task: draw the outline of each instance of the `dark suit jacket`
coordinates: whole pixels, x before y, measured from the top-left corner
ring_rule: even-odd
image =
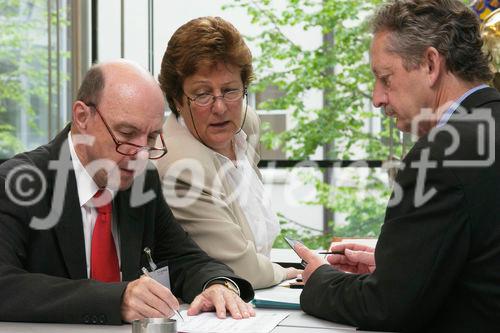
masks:
[[[69,153],[67,141],[69,126],[51,142],[32,151],[18,155],[0,165],[0,320],[15,321],[114,324],[121,324],[120,308],[122,295],[129,281],[136,279],[140,276],[140,268],[148,265],[142,249],[150,246],[155,262],[168,262],[173,294],[190,303],[209,279],[222,276],[230,277],[237,282],[242,292],[242,298],[248,301],[254,296],[250,283],[235,276],[229,267],[209,257],[191,239],[176,222],[164,199],[156,169],[148,170],[145,177],[144,193],[151,189],[156,194],[156,198],[138,207],[130,207],[130,190],[118,192],[113,202],[114,216],[117,220],[120,238],[122,283],[105,283],[89,280],[87,276],[82,221],[74,171],[68,174],[62,214],[54,227],[47,230],[36,230],[29,227],[32,217],[45,218],[57,203],[52,203],[55,186],[56,172],[49,167],[49,161],[57,160],[61,151]],[[47,187],[40,200],[30,206],[19,205],[10,197],[15,188],[15,178],[8,177],[10,171],[21,165],[38,168],[46,179]],[[25,178],[21,182],[24,190],[42,187],[41,179]]]
[[[432,142],[428,136],[421,137],[404,159],[405,168],[399,172],[396,181],[403,190],[402,202],[392,207],[388,207],[375,253],[377,269],[370,275],[345,274],[325,265],[313,273],[301,296],[301,306],[306,312],[325,319],[355,325],[365,329],[430,332],[497,332],[500,324],[500,172],[498,160],[486,167],[452,167],[443,164],[444,160],[484,160],[486,156],[478,153],[478,142],[486,142],[490,134],[495,134],[494,146],[487,144],[485,151],[492,147],[497,160],[499,155],[500,94],[495,89],[487,88],[474,93],[463,101],[462,106],[469,111],[475,108],[490,108],[495,122],[492,131],[486,130],[482,137],[477,122],[464,121],[455,111],[448,124],[459,133],[460,142],[456,151],[452,153],[445,150],[453,143],[450,135],[442,130]],[[436,194],[421,206],[414,203],[415,194],[420,192],[417,186],[418,169],[415,164],[427,150],[430,161],[437,161],[436,167],[427,170],[424,194],[435,188]]]

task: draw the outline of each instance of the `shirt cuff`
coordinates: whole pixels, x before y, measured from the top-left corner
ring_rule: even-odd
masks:
[[[214,284],[221,284],[234,291],[240,296],[240,290],[238,285],[232,279],[225,277],[216,277],[207,281],[204,285],[202,290],[205,291],[205,289]],[[226,286],[226,284],[230,284],[235,288],[231,288],[228,286]]]

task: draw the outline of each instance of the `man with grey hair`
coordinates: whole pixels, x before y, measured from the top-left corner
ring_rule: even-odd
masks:
[[[9,321],[53,322],[99,324],[119,324],[146,317],[171,317],[179,307],[177,296],[191,305],[187,314],[195,315],[202,311],[217,311],[217,317],[226,318],[226,309],[236,320],[254,315],[253,309],[241,299],[248,301],[254,296],[249,282],[236,276],[229,267],[211,258],[196,245],[177,223],[163,197],[157,169],[147,169],[148,160],[162,157],[166,152],[165,145],[155,147],[156,138],[161,137],[164,112],[164,98],[158,84],[148,72],[136,64],[125,60],[116,60],[93,66],[86,75],[72,109],[72,122],[49,143],[34,150],[17,155],[0,166],[0,320]],[[145,273],[146,267],[155,269],[155,261],[165,277],[153,279],[158,272]]]
[[[331,250],[345,253],[331,255],[325,260],[299,244],[294,247],[308,264],[304,271],[305,287],[301,295],[301,305],[304,311],[319,317],[368,329],[427,332],[481,332],[498,330],[500,325],[500,168],[495,156],[499,156],[500,93],[485,84],[492,78],[487,55],[483,54],[478,20],[474,13],[459,0],[393,0],[382,6],[373,19],[374,36],[370,52],[372,70],[375,77],[373,104],[384,109],[387,115],[396,118],[396,125],[402,131],[412,131],[419,139],[402,162],[376,248],[341,244],[333,245]]]

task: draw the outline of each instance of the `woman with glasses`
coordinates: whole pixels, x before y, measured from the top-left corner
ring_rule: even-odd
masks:
[[[256,150],[259,139],[259,119],[256,113],[247,106],[247,88],[252,78],[252,56],[241,35],[230,23],[218,17],[202,17],[188,22],[179,28],[170,39],[162,61],[159,80],[172,112],[164,126],[165,142],[169,152],[157,164],[163,183],[164,194],[177,220],[197,243],[211,256],[230,266],[237,274],[251,282],[254,288],[264,288],[296,276],[299,271],[293,268],[284,268],[271,262],[269,256],[272,245],[279,232],[279,223],[264,194],[264,189],[257,166],[259,156]]]

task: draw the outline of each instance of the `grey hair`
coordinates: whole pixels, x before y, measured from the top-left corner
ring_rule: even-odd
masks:
[[[105,81],[103,72],[101,66],[98,64],[94,64],[87,72],[84,77],[78,91],[77,95],[77,99],[87,104],[91,104],[98,105],[105,85]]]
[[[402,57],[404,66],[408,70],[418,67],[423,61],[424,52],[430,47],[434,47],[445,58],[447,70],[466,82],[488,82],[494,77],[490,67],[491,56],[482,50],[483,42],[480,35],[479,19],[475,13],[458,0],[392,0],[379,8],[372,20],[372,27],[373,33],[390,31],[388,51],[397,54]]]

